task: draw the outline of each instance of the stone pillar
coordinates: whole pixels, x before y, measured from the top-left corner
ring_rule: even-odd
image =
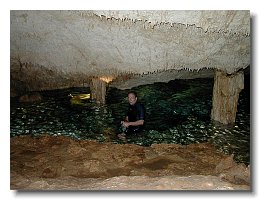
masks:
[[[98,78],[93,78],[91,81],[90,87],[92,100],[94,100],[98,103],[105,104],[106,88],[106,82],[103,81]]]
[[[237,109],[237,105],[240,91],[245,88],[244,87],[244,75],[243,71],[240,71],[233,74],[229,75],[221,71],[217,71],[216,70],[214,79],[213,98],[213,103],[211,113],[211,119],[219,122],[223,124],[231,124],[235,122]]]

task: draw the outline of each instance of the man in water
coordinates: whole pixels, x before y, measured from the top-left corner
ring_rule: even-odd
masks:
[[[135,134],[140,133],[143,127],[145,118],[145,110],[143,105],[137,102],[137,96],[136,92],[132,91],[131,90],[128,94],[128,100],[129,104],[128,111],[126,117],[124,121],[121,121],[122,128],[124,132],[124,133],[118,135],[119,138],[125,141],[126,140],[125,136],[131,134]]]

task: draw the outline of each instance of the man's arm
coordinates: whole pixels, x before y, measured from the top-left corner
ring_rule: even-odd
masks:
[[[144,120],[138,120],[134,122],[125,122],[121,123],[124,124],[122,125],[126,127],[131,126],[139,126],[144,124]]]

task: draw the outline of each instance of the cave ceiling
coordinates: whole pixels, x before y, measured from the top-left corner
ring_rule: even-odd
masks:
[[[41,66],[57,73],[68,75],[79,74],[89,77],[111,77],[111,80],[116,80],[120,75],[125,74],[138,81],[140,76],[141,83],[146,81],[142,79],[145,75],[152,80],[157,78],[152,74],[160,74],[160,79],[170,79],[169,74],[177,74],[172,70],[188,71],[192,73],[209,69],[218,69],[228,73],[232,73],[240,69],[246,68],[250,63],[250,12],[241,10],[237,11],[140,11],[118,11],[104,11],[100,10],[82,11],[32,11],[12,10],[10,14],[10,38],[11,70],[17,61],[21,65],[28,63],[34,66]]]

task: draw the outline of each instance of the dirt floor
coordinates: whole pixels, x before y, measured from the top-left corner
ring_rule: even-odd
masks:
[[[211,145],[207,143],[186,145],[170,144],[154,144],[150,147],[146,147],[130,144],[99,143],[95,141],[79,141],[63,136],[53,136],[46,135],[38,137],[28,136],[23,136],[11,138],[10,160],[11,164],[11,189],[14,190],[120,190],[250,190],[250,167],[243,164],[238,164],[233,160],[233,156],[229,156],[219,152]]]

